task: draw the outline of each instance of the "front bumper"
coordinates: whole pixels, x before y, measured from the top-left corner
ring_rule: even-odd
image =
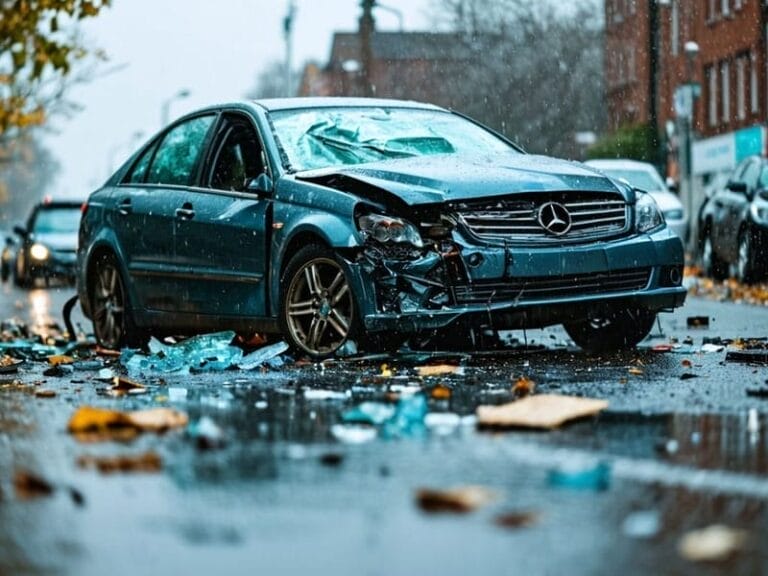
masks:
[[[461,325],[498,329],[533,328],[596,317],[617,309],[671,310],[684,304],[686,291],[682,286],[683,248],[679,237],[666,227],[655,232],[577,246],[492,247],[467,244],[454,236],[456,262],[449,266],[444,259],[429,253],[416,261],[401,263],[384,261],[377,266],[358,266],[364,296],[362,304],[364,328],[373,332],[396,330],[402,333],[413,333]],[[393,286],[397,286],[398,293],[393,295]],[[455,270],[439,270],[441,266]]]
[[[54,277],[75,278],[76,274],[76,256],[74,252],[66,252],[52,251],[47,259],[43,260],[36,260],[27,255],[28,271],[29,278],[50,278]]]

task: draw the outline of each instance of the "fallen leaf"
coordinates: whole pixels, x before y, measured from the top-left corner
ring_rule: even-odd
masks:
[[[608,402],[603,400],[557,395],[535,395],[510,403],[499,406],[478,406],[477,411],[478,425],[482,427],[519,427],[543,429],[553,429],[568,421],[594,415],[607,408]]]
[[[512,390],[513,394],[517,397],[524,397],[534,393],[536,385],[534,381],[531,380],[524,376],[520,376],[513,385]]]
[[[159,472],[162,468],[162,461],[159,455],[154,452],[145,452],[147,453],[131,456],[124,455],[111,457],[105,456],[81,456],[77,461],[78,466],[85,469],[94,468],[103,474],[108,474],[118,472]]]
[[[687,318],[687,327],[691,328],[692,327],[708,327],[711,319],[707,316],[693,316]]]
[[[68,425],[68,431],[76,436],[82,441],[123,440],[130,439],[142,431],[161,432],[173,428],[186,426],[188,419],[185,413],[167,408],[159,408],[130,412],[122,412],[85,406],[78,409],[71,418]]]
[[[748,535],[746,531],[733,529],[724,525],[712,525],[706,528],[687,533],[681,540],[678,546],[678,550],[683,557],[693,562],[711,562],[729,559],[734,553],[744,548],[748,539]]]
[[[381,371],[380,376],[386,378],[390,378],[394,375],[393,374],[392,370],[389,368],[387,364],[382,364],[381,367]]]
[[[636,376],[643,375],[644,371],[641,369],[634,367],[632,367],[628,369],[629,374],[636,375]]]
[[[123,376],[115,376],[113,380],[113,385],[109,390],[112,395],[119,396],[129,394],[142,394],[147,392],[146,387],[140,383],[132,380]]]
[[[417,489],[416,499],[419,506],[423,511],[433,513],[443,512],[462,513],[468,513],[497,499],[497,494],[493,491],[481,486],[465,486],[444,490],[425,488]]]
[[[49,356],[47,358],[48,363],[54,366],[65,364],[73,364],[75,360],[72,357],[64,355],[55,355]]]
[[[56,396],[56,392],[54,390],[46,389],[40,389],[35,391],[35,396],[39,398],[52,398]]]
[[[460,367],[458,366],[447,364],[439,364],[437,365],[428,365],[416,367],[417,374],[422,377],[436,376],[454,374],[458,372]]]
[[[684,367],[692,367],[693,363],[689,360],[688,359],[684,359],[681,361],[681,365]]]
[[[517,529],[531,526],[537,523],[539,519],[539,514],[536,512],[526,511],[524,512],[513,512],[500,515],[496,517],[495,522],[497,525],[508,529]]]
[[[451,398],[452,393],[451,389],[446,386],[442,385],[436,385],[432,390],[430,394],[433,399],[438,400],[447,400]]]
[[[14,486],[17,497],[23,500],[27,500],[44,496],[50,496],[54,491],[54,487],[46,480],[40,476],[28,471],[22,470],[16,472],[14,476]]]

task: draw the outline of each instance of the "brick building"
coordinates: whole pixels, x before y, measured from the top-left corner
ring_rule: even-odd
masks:
[[[418,100],[451,107],[451,93],[441,89],[441,79],[461,74],[471,54],[466,44],[458,35],[450,33],[404,32],[383,32],[373,31],[371,37],[370,71],[368,75],[374,96]],[[308,64],[304,69],[299,90],[299,96],[366,96],[366,88],[362,82],[361,35],[356,32],[336,32],[333,38],[331,53],[327,64],[321,67],[316,64]]]
[[[678,150],[682,124],[676,112],[675,96],[681,97],[681,87],[691,82],[695,86],[697,95],[692,116],[691,170],[694,194],[700,194],[702,186],[715,174],[729,172],[742,157],[756,153],[766,155],[765,125],[768,118],[768,84],[766,43],[767,3],[761,0],[605,0],[606,44],[605,67],[609,125],[612,130],[626,124],[656,124],[659,133],[668,137],[668,172],[675,176],[682,151]],[[698,45],[698,53],[686,49],[686,42]]]

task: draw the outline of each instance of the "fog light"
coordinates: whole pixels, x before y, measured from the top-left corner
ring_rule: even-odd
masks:
[[[672,285],[678,285],[681,283],[682,277],[681,271],[676,267],[674,267],[669,270],[669,280]]]
[[[34,259],[40,261],[47,260],[50,254],[49,248],[42,244],[36,243],[31,246],[30,251],[30,256]]]
[[[484,258],[481,253],[472,253],[468,258],[468,264],[472,267],[477,267],[483,262]]]

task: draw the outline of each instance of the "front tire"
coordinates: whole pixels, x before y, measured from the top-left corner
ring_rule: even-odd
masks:
[[[736,265],[736,277],[740,282],[748,284],[759,280],[762,274],[755,252],[754,241],[751,233],[747,230],[743,230],[739,236],[738,257]]]
[[[620,310],[602,317],[564,324],[565,330],[577,345],[589,352],[609,352],[626,349],[633,348],[649,334],[656,319],[656,313],[645,310],[631,309],[633,310]]]
[[[724,280],[728,275],[728,268],[725,262],[716,254],[711,236],[711,230],[707,227],[702,244],[702,254],[701,258],[703,270],[706,276],[710,277],[716,280]]]
[[[117,259],[109,253],[101,256],[93,263],[94,269],[91,275],[89,292],[91,300],[91,313],[95,336],[99,345],[109,349],[119,349],[123,347],[140,345],[141,339],[139,332],[136,328],[131,313],[124,281],[118,267]]]
[[[333,355],[349,340],[357,338],[362,332],[356,299],[351,286],[348,268],[332,250],[316,244],[310,244],[297,252],[289,262],[282,276],[280,322],[282,331],[293,348],[314,358],[323,358]]]

